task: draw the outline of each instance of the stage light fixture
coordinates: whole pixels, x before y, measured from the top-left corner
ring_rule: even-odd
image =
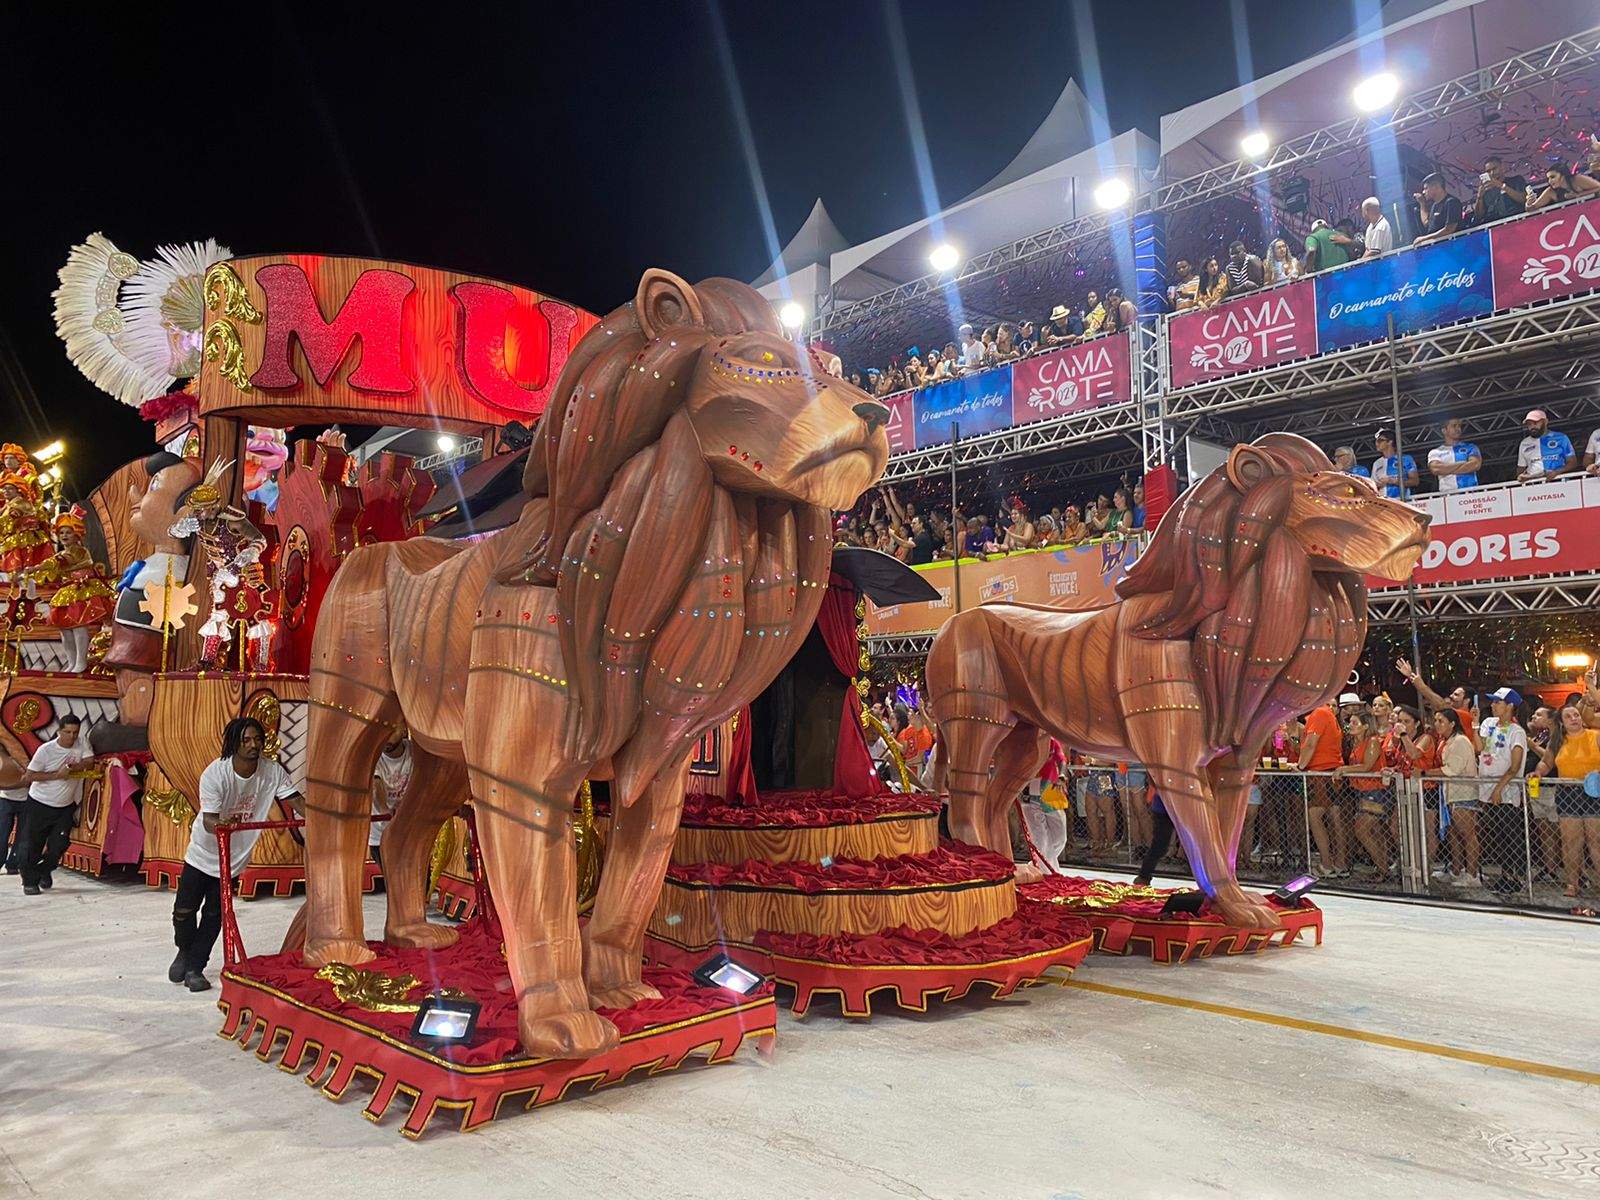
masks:
[[[764,982],[764,977],[734,961],[726,953],[718,953],[694,970],[693,977],[701,986],[722,988],[743,995],[753,992]]]
[[[1093,197],[1097,206],[1104,210],[1116,209],[1126,205],[1131,195],[1131,189],[1126,181],[1117,176],[1103,181],[1094,188]]]
[[[1283,885],[1270,894],[1273,898],[1286,907],[1295,907],[1299,905],[1301,898],[1317,886],[1319,881],[1314,875],[1303,874]]]
[[[438,451],[445,453],[449,453],[455,450],[458,444],[456,438],[447,434],[441,434],[436,439],[436,444]]]
[[[1240,141],[1240,149],[1245,156],[1252,159],[1258,159],[1264,156],[1270,148],[1271,143],[1267,133],[1258,130],[1247,134]]]
[[[1389,72],[1380,72],[1359,82],[1352,91],[1352,98],[1356,107],[1363,112],[1375,112],[1392,104],[1399,92],[1400,82],[1397,76]]]
[[[434,994],[423,998],[412,1027],[412,1035],[419,1040],[432,1043],[457,1043],[469,1040],[475,1031],[481,1008],[477,1001],[464,997]]]
[[[931,251],[928,261],[936,272],[943,273],[953,270],[961,261],[960,252],[952,245],[948,243],[942,243]]]
[[[1591,655],[1583,651],[1559,650],[1552,653],[1551,664],[1554,669],[1561,670],[1574,670],[1583,671],[1588,669],[1594,661]]]
[[[37,480],[42,485],[48,485],[53,482],[56,476],[53,468],[47,468],[38,473]]]
[[[784,304],[779,311],[779,318],[783,327],[791,332],[798,331],[804,324],[806,317],[805,309],[797,302],[791,301]]]
[[[44,464],[50,464],[63,457],[65,450],[64,443],[58,439],[33,453],[33,458]]]

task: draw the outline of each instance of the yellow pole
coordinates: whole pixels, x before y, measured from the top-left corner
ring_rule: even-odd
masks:
[[[169,615],[168,609],[170,601],[170,594],[173,578],[170,557],[166,563],[165,586],[163,591],[162,610],[162,634],[161,673],[166,673],[168,669],[170,634]]]
[[[234,623],[237,633],[238,659],[238,669],[241,674],[246,673],[246,652],[245,648],[247,627],[246,619],[240,618]]]

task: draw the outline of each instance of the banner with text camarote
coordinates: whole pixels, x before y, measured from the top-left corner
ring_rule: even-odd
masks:
[[[1481,581],[1551,573],[1592,571],[1600,567],[1600,478],[1576,476],[1546,482],[1472,490],[1457,494],[1418,496],[1412,501],[1431,514],[1430,542],[1412,579],[1418,586]],[[1374,587],[1394,587],[1392,582],[1373,579]]]
[[[1392,314],[1397,335],[1488,314],[1495,308],[1488,231],[1460,235],[1315,277],[1317,303],[1317,342],[1321,354],[1387,337],[1387,318]]]
[[[1089,610],[1114,602],[1114,586],[1138,556],[1139,542],[1108,539],[1091,545],[1019,552],[985,560],[964,559],[959,562],[962,610],[990,601],[1009,600],[1052,605],[1066,610]],[[878,607],[868,601],[865,622],[868,637],[933,633],[954,613],[954,580],[957,563],[941,562],[914,568],[941,594],[939,601]]]

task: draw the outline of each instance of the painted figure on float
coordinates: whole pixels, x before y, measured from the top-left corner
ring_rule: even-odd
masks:
[[[617,1045],[617,1029],[591,1009],[627,1006],[657,994],[640,980],[643,933],[660,888],[680,815],[688,756],[700,735],[743,707],[777,676],[817,617],[833,553],[830,510],[848,508],[879,478],[888,458],[885,405],[835,377],[783,335],[770,304],[746,284],[718,278],[693,286],[662,270],[645,272],[633,303],[613,311],[572,350],[531,448],[524,480],[527,500],[518,523],[470,547],[425,538],[361,548],[348,557],[323,600],[312,653],[306,841],[308,904],[290,937],[312,965],[367,962],[360,898],[371,774],[380,748],[403,721],[413,736],[413,784],[383,839],[389,891],[385,941],[398,946],[446,946],[456,933],[425,922],[423,882],[434,837],[471,782],[485,865],[500,915],[524,1048],[554,1058],[588,1057]],[[584,779],[610,779],[614,819],[598,899],[580,943],[571,816]]]
[[[74,505],[70,510],[60,513],[52,523],[58,548],[55,554],[27,572],[30,579],[55,587],[49,599],[49,620],[60,632],[67,661],[65,670],[80,674],[87,670],[91,632],[99,628],[111,615],[116,593],[85,545],[86,515],[81,507]]]
[[[947,759],[951,828],[956,837],[1008,854],[1007,812],[1045,759],[1048,736],[1098,758],[1142,762],[1177,828],[1198,881],[1227,922],[1248,928],[1275,928],[1281,923],[1269,905],[1242,892],[1235,875],[1236,850],[1260,751],[1279,723],[1324,703],[1344,686],[1366,636],[1366,575],[1408,579],[1427,543],[1429,516],[1413,506],[1379,496],[1367,481],[1338,472],[1319,448],[1294,434],[1272,434],[1234,448],[1226,464],[1189,489],[1163,519],[1151,544],[1117,588],[1120,601],[1093,611],[1069,612],[1037,605],[995,603],[954,615],[936,635],[927,663],[928,696]]]

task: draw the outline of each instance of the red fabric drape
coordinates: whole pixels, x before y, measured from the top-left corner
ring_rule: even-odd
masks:
[[[841,717],[834,768],[833,789],[852,795],[878,795],[887,789],[875,772],[861,723],[862,708],[859,695],[852,686],[847,688]],[[837,670],[847,678],[853,678],[858,668],[859,652],[855,615],[856,592],[852,583],[837,574],[830,574],[830,582],[817,617],[817,628]]]
[[[738,715],[735,729],[728,752],[726,796],[725,802],[730,805],[752,807],[758,804],[759,800],[752,764],[752,749],[751,710],[747,705]]]

